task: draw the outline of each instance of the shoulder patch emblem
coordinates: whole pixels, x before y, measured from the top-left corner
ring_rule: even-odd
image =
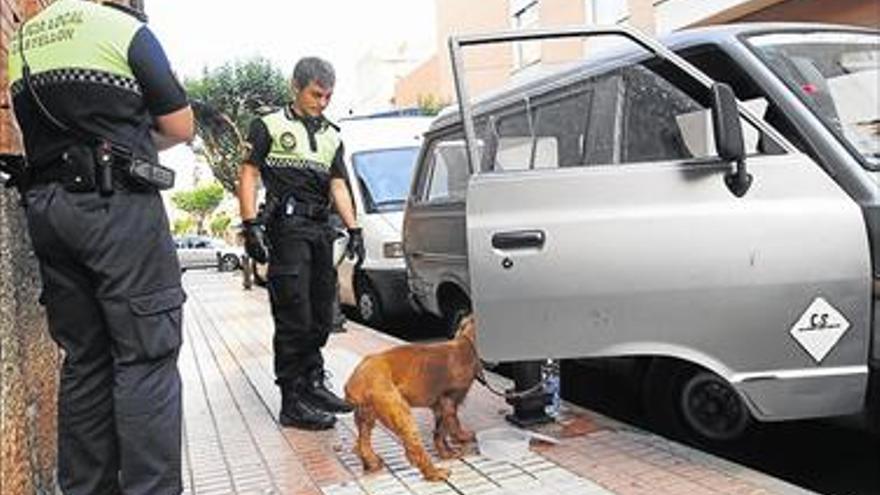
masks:
[[[293,133],[289,132],[284,132],[280,137],[280,143],[283,149],[288,150],[292,150],[296,148],[297,143],[296,138]]]

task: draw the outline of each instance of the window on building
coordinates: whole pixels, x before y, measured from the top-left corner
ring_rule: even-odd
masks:
[[[521,30],[533,29],[539,27],[539,6],[537,0],[531,0],[518,2],[514,4],[512,18],[512,24],[514,29]],[[541,60],[541,43],[537,41],[527,42],[513,43],[514,55],[515,69],[521,69],[537,63]]]
[[[593,16],[595,24],[617,24],[629,14],[628,4],[628,0],[593,0]]]

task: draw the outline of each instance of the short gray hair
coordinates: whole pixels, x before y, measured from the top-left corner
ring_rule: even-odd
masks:
[[[296,63],[293,73],[293,82],[296,87],[300,89],[304,89],[313,81],[325,88],[333,88],[335,84],[335,71],[332,65],[327,61],[317,57],[304,57]]]

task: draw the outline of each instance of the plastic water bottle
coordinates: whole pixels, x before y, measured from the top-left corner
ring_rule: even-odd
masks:
[[[548,403],[545,407],[545,414],[553,418],[558,417],[561,408],[560,385],[560,370],[558,361],[548,358],[542,366],[542,379],[545,393],[549,399]]]

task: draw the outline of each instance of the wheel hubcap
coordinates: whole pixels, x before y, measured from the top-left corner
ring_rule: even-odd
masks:
[[[715,440],[727,440],[732,439],[740,435],[748,425],[749,415],[737,393],[725,382],[714,374],[703,372],[695,375],[688,381],[683,389],[682,398],[682,411],[685,420],[691,428],[704,437]]]
[[[375,304],[371,297],[366,293],[360,295],[359,302],[359,311],[362,318],[369,321],[374,317],[375,308]]]

